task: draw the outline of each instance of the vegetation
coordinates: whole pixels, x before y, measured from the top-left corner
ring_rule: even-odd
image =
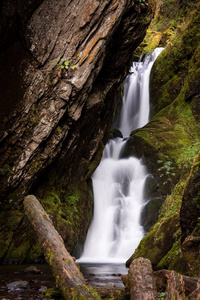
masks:
[[[198,248],[193,248],[193,254],[188,250],[183,253],[181,247],[183,240],[183,223],[190,228],[192,236],[199,236],[198,218],[199,214],[198,205],[199,198],[198,189],[194,179],[195,168],[199,173],[199,160],[192,166],[195,158],[199,152],[200,140],[199,107],[199,96],[200,70],[199,56],[200,52],[199,39],[200,33],[198,23],[200,16],[200,5],[195,1],[182,1],[179,13],[175,9],[177,1],[159,1],[160,6],[150,27],[151,31],[162,33],[158,45],[163,45],[165,40],[166,47],[153,66],[151,77],[152,120],[144,128],[132,132],[127,151],[134,155],[142,155],[151,173],[157,181],[159,193],[166,196],[158,221],[154,224],[143,239],[133,255],[127,262],[128,265],[133,259],[141,256],[149,258],[156,267],[172,269],[181,273],[196,276],[199,272],[199,258],[197,254]],[[148,44],[139,50],[149,51]],[[186,216],[190,213],[192,218],[189,223]],[[195,203],[191,204],[189,199],[198,199]],[[167,39],[163,38],[168,30],[169,34]],[[187,198],[187,205],[183,206]],[[191,178],[190,170],[194,176]]]
[[[71,65],[71,61],[70,60],[66,60],[63,58],[61,59],[62,63],[60,64],[59,64],[56,62],[54,62],[54,64],[62,69],[68,70],[69,68],[73,70],[74,70],[78,67],[75,65]]]

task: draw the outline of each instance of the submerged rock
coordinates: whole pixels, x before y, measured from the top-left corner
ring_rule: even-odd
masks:
[[[23,289],[27,289],[29,287],[29,283],[26,281],[17,281],[10,283],[6,285],[7,288],[9,292],[19,291],[19,290]]]
[[[24,273],[29,273],[38,274],[42,273],[41,270],[34,266],[30,266],[24,269]]]

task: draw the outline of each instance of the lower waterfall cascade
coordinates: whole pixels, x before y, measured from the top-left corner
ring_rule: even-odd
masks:
[[[88,231],[82,256],[77,261],[81,263],[124,263],[134,252],[134,251],[145,234],[143,228],[140,224],[140,217],[144,202],[144,193],[145,181],[148,175],[142,161],[134,157],[130,157],[127,159],[120,158],[127,138],[133,130],[143,127],[149,120],[149,80],[151,69],[155,60],[164,48],[156,48],[153,52],[144,59],[144,61],[134,62],[130,70],[130,74],[126,78],[124,82],[124,90],[123,105],[118,122],[118,128],[122,133],[124,138],[116,138],[109,141],[104,149],[102,159],[98,167],[92,176],[94,199],[94,207],[93,218]]]

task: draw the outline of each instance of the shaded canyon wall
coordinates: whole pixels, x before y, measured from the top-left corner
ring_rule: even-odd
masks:
[[[51,217],[56,227],[66,242],[67,249],[71,252],[76,248],[76,254],[80,251],[79,246],[83,243],[92,213],[92,193],[90,177],[100,161],[102,150],[107,140],[111,124],[119,97],[119,88],[129,69],[132,59],[134,50],[142,40],[151,18],[151,6],[146,2],[123,0],[104,0],[98,1],[84,0],[60,1],[46,0],[22,1],[1,1],[0,31],[2,43],[0,48],[1,74],[0,87],[1,95],[0,177],[0,207],[0,262],[42,261],[42,253],[35,240],[34,235],[23,213],[22,204],[25,195],[32,193],[38,197]],[[60,66],[66,61],[70,68],[64,72],[55,62]]]

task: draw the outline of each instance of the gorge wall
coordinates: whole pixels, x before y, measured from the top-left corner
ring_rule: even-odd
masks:
[[[152,120],[143,128],[132,132],[128,142],[126,153],[142,157],[151,175],[148,180],[150,194],[146,194],[151,200],[144,209],[142,221],[148,232],[127,264],[137,257],[149,258],[155,268],[164,268],[177,271],[181,273],[193,276],[199,276],[199,203],[200,199],[198,190],[199,184],[199,167],[200,125],[199,121],[200,97],[200,53],[199,42],[200,34],[199,27],[200,7],[198,2],[187,2],[187,10],[183,1],[184,12],[179,11],[179,23],[176,24],[176,28],[167,43],[166,47],[153,66],[151,77]],[[161,29],[161,23],[156,23],[154,19],[152,27],[156,30]],[[170,26],[166,29],[166,17],[164,21],[165,26],[164,30],[175,29]],[[167,5],[166,1],[161,1],[163,6]],[[161,37],[164,32],[159,32]]]
[[[25,195],[32,193],[36,195],[44,206],[64,240],[69,251],[78,253],[85,237],[92,213],[92,194],[90,177],[100,161],[102,150],[107,140],[116,107],[121,100],[119,88],[129,69],[133,56],[133,52],[143,39],[151,18],[151,8],[149,3],[142,1],[95,0],[49,1],[44,0],[26,1],[2,1],[0,7],[1,11],[0,24],[1,46],[0,50],[1,74],[0,86],[1,96],[0,179],[0,207],[0,262],[19,262],[42,261],[43,256],[27,220],[24,216],[22,204]],[[65,62],[69,65],[69,69],[60,69]]]
[[[157,46],[164,46],[165,49],[153,66],[151,78],[151,121],[143,128],[133,131],[127,143],[124,156],[133,155],[143,159],[150,175],[147,180],[146,199],[152,200],[144,207],[141,223],[148,232],[127,264],[137,257],[149,258],[155,269],[165,268],[189,275],[199,276],[199,212],[199,160],[200,130],[199,120],[200,110],[200,76],[199,19],[200,9],[198,1],[163,0],[147,2],[143,1],[124,1],[111,0],[101,1],[79,0],[54,2],[42,0],[22,1],[2,1],[0,5],[1,12],[0,23],[0,60],[1,64],[0,97],[1,136],[0,141],[0,185],[1,189],[0,202],[0,262],[39,262],[44,259],[28,221],[24,216],[22,204],[25,195],[32,193],[39,199],[52,219],[56,228],[62,236],[68,250],[78,256],[81,251],[92,215],[93,202],[92,187],[90,177],[100,161],[103,148],[108,139],[112,121],[117,109],[121,104],[121,84],[128,71],[133,59],[152,50]],[[73,69],[66,70],[67,74],[54,64],[62,65],[66,61]],[[155,12],[155,16],[142,43],[151,18],[151,7]]]

